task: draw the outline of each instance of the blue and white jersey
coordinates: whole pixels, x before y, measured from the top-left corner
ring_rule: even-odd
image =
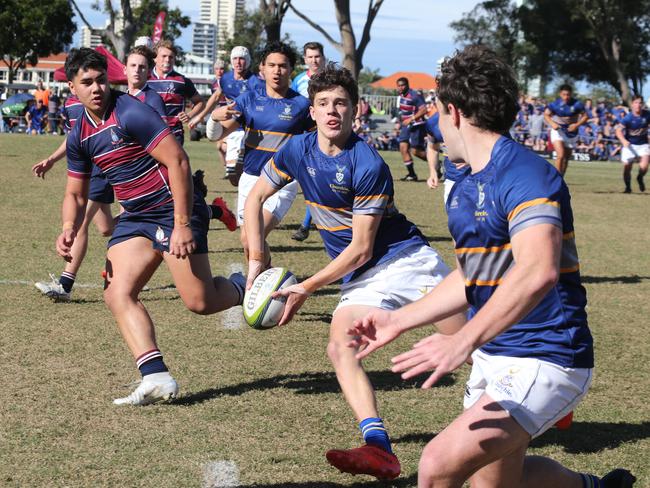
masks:
[[[301,134],[314,126],[314,122],[311,118],[309,111],[310,101],[289,88],[284,98],[272,98],[259,91],[248,91],[236,99],[234,108],[242,114],[236,120],[247,130],[244,139],[244,172],[251,175],[259,176],[266,162],[294,135]]]
[[[233,101],[242,94],[250,90],[254,90],[254,85],[256,82],[251,79],[255,77],[248,70],[244,75],[244,79],[234,79],[234,71],[227,71],[222,77],[220,81],[220,85],[223,93],[229,101]]]
[[[93,165],[99,167],[112,186],[120,203],[127,212],[134,213],[152,209],[173,201],[169,183],[167,168],[156,161],[149,153],[171,132],[164,120],[148,105],[125,93],[112,90],[108,108],[101,123],[97,125],[86,111],[80,116],[66,140],[66,148],[68,164],[68,177],[88,179],[93,171]]]
[[[650,111],[646,110],[642,110],[638,116],[630,112],[619,121],[618,127],[624,131],[625,137],[631,144],[637,145],[648,144],[648,127],[650,124]]]
[[[585,111],[583,103],[574,98],[570,98],[566,104],[560,97],[547,105],[547,109],[550,111],[552,120],[560,126],[559,130],[563,132],[567,137],[572,138],[578,135],[577,131],[570,132],[567,130],[569,125],[576,123]]]
[[[372,257],[369,262],[344,277],[342,282],[348,282],[372,267],[390,259],[402,250],[414,245],[429,245],[418,229],[401,214],[394,205],[393,179],[388,167],[376,151],[352,132],[343,152],[333,157],[327,156],[319,149],[316,132],[310,132],[291,139],[264,167],[262,175],[277,190],[295,179],[299,182],[315,223],[320,232],[328,255],[334,260],[352,241],[352,218],[354,214],[381,215],[382,219],[375,239]]]
[[[515,357],[533,357],[570,368],[593,368],[593,341],[587,324],[586,303],[586,292],[581,283],[569,191],[561,176],[554,167],[528,149],[508,138],[502,136],[494,146],[490,160],[484,169],[474,174],[468,172],[452,189],[447,202],[448,225],[456,246],[455,253],[465,278],[465,287],[471,318],[489,301],[514,263],[511,242],[512,237],[522,230],[540,224],[550,224],[559,227],[563,234],[559,281],[527,316],[481,348],[487,354]]]
[[[443,148],[443,153],[444,157],[443,164],[445,175],[445,179],[451,181],[457,181],[463,176],[465,172],[469,171],[469,166],[458,167],[449,160]],[[435,144],[436,143],[444,144],[443,136],[439,128],[439,113],[435,113],[433,116],[427,119],[425,127],[426,131],[432,138]]]
[[[292,81],[291,85],[291,89],[299,93],[304,97],[309,98],[308,91],[308,86],[311,78],[309,70],[306,70],[295,77]]]

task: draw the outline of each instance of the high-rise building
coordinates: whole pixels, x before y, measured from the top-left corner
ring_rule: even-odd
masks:
[[[213,60],[217,57],[222,57],[226,54],[223,48],[225,41],[233,35],[235,27],[235,22],[238,16],[242,14],[245,8],[245,0],[200,0],[200,16],[199,21],[194,23],[193,46],[193,52],[198,55],[206,57]],[[213,46],[201,45],[201,42],[209,43],[212,42],[209,33],[209,29],[205,27],[208,24],[215,26],[216,37]],[[213,53],[210,57],[204,53]]]
[[[216,52],[217,26],[211,23],[195,22],[194,24],[192,42],[192,53],[200,57],[214,61]]]
[[[101,44],[102,44],[102,40],[101,35],[93,34],[92,30],[88,28],[85,24],[81,29],[80,43],[80,47],[94,48]]]

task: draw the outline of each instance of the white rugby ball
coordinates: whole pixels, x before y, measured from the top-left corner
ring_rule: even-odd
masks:
[[[282,317],[286,300],[284,297],[272,298],[271,294],[276,291],[287,287],[297,283],[297,279],[287,268],[275,267],[262,272],[255,280],[252,286],[245,294],[243,304],[243,312],[245,320],[248,325],[256,329],[267,329],[276,326]]]

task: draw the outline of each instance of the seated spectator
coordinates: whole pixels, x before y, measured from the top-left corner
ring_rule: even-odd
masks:
[[[377,143],[377,148],[380,150],[387,151],[385,150],[390,150],[390,147],[391,139],[387,131],[385,131],[377,137],[376,141]]]

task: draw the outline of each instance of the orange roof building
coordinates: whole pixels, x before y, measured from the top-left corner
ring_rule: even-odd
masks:
[[[384,89],[395,90],[396,86],[397,78],[404,77],[408,79],[410,88],[418,90],[424,90],[435,89],[437,86],[435,78],[431,75],[427,73],[417,72],[397,72],[374,82],[370,84],[370,87],[380,89]]]

